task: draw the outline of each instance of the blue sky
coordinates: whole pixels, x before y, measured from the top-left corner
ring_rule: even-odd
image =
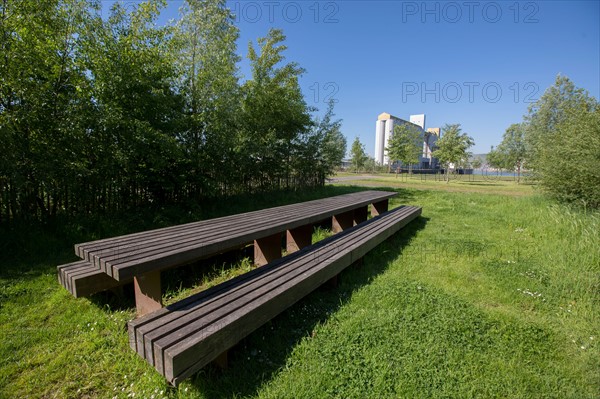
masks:
[[[271,27],[282,28],[287,36],[287,60],[298,62],[306,71],[300,82],[308,103],[324,112],[328,96],[336,100],[336,114],[343,122],[342,130],[350,143],[358,136],[371,156],[374,152],[375,122],[381,111],[406,119],[412,114],[426,114],[426,127],[438,127],[448,123],[459,123],[475,140],[474,153],[484,153],[500,142],[503,133],[510,124],[520,122],[530,103],[538,99],[559,73],[567,76],[596,98],[600,97],[600,1],[427,1],[240,1],[232,0],[227,5],[236,13],[240,30],[239,54],[246,56],[248,42],[265,35]],[[162,19],[176,18],[181,1],[170,1]],[[240,69],[242,76],[250,76],[245,60]]]

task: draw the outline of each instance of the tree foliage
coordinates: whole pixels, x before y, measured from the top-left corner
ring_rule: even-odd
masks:
[[[320,179],[324,179],[327,176],[334,174],[335,170],[339,168],[346,153],[347,142],[345,137],[341,132],[341,120],[335,119],[334,108],[334,101],[329,101],[328,108],[323,118],[317,118],[309,131],[301,135],[296,142],[295,170],[300,174],[305,173],[313,176],[316,171]],[[308,177],[299,176],[305,180]]]
[[[581,88],[577,88],[569,78],[565,76],[558,75],[553,86],[547,89],[539,100],[530,106],[528,114],[525,116],[524,121],[527,126],[525,140],[527,147],[527,160],[528,166],[535,173],[538,168],[538,163],[541,159],[550,135],[557,130],[558,126],[564,122],[570,115],[570,110],[577,108],[592,108],[597,101],[593,98],[589,96],[585,90]]]
[[[361,143],[359,138],[357,136],[352,144],[350,152],[352,169],[357,173],[361,171],[365,166],[365,164],[368,158],[365,152],[364,144]]]
[[[394,127],[394,132],[388,143],[387,151],[390,164],[394,161],[399,161],[404,165],[408,165],[410,170],[412,171],[412,165],[418,163],[419,157],[423,150],[423,138],[420,131],[415,126],[407,124],[401,124]]]
[[[600,106],[596,105],[592,110],[586,108],[574,108],[569,110],[565,118],[548,137],[548,145],[542,152],[538,163],[540,183],[551,195],[562,201],[595,208],[600,208]]]
[[[323,136],[323,141],[322,145],[323,153],[324,170],[323,171],[326,175],[330,175],[334,173],[336,169],[340,168],[347,151],[347,141],[341,130],[342,122],[340,119],[335,120],[333,119],[335,115],[333,111],[334,107],[334,102],[332,99],[328,105],[328,110],[324,118],[317,125],[321,135]]]
[[[446,181],[449,181],[449,170],[451,166],[456,167],[460,165],[466,164],[470,155],[468,151],[470,147],[474,145],[474,140],[467,133],[463,133],[460,124],[446,124],[442,129],[444,133],[442,137],[436,141],[437,149],[431,154],[438,159],[440,163],[445,169],[445,177]]]
[[[263,188],[277,186],[290,187],[295,180],[293,171],[294,155],[294,144],[301,136],[309,131],[312,123],[309,109],[300,90],[298,79],[304,71],[296,62],[283,63],[285,59],[284,53],[287,48],[284,44],[285,36],[281,30],[271,29],[267,36],[258,40],[259,52],[255,49],[252,43],[248,46],[248,55],[253,77],[243,85],[242,116],[242,149],[246,156],[245,170],[259,180]]]
[[[119,2],[113,4],[108,15],[104,15],[98,0],[5,0],[0,2],[0,137],[4,151],[0,159],[0,221],[22,218],[43,219],[60,213],[73,214],[115,211],[141,205],[200,200],[209,196],[222,196],[247,192],[320,185],[341,160],[346,148],[339,121],[334,120],[332,105],[321,120],[314,120],[315,110],[306,105],[298,83],[303,70],[297,63],[285,61],[285,35],[274,29],[258,41],[258,49],[251,45],[247,54],[253,76],[240,84],[236,44],[239,34],[232,15],[224,0],[186,0],[177,23],[159,26],[158,20],[166,0],[148,0],[124,6]]]
[[[539,101],[532,105],[525,119],[527,126],[525,134],[528,151],[527,165],[539,180],[541,186],[552,196],[562,201],[596,208],[600,207],[600,170],[598,166],[600,159],[600,106],[598,101],[581,88],[577,88],[569,78],[558,75],[554,85],[547,89]]]
[[[527,150],[525,140],[525,136],[526,124],[513,124],[506,129],[502,141],[499,146],[488,154],[488,161],[490,165],[496,168],[509,170],[517,172],[517,181],[520,182],[521,172],[524,166],[527,154]]]

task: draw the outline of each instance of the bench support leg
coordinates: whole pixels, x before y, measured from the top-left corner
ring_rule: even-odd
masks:
[[[368,214],[368,206],[363,206],[365,207],[358,208],[354,210],[354,225],[360,224],[361,223],[367,220]]]
[[[389,200],[385,198],[385,200],[375,203],[372,204],[371,211],[371,215],[373,216],[377,216],[387,211],[388,209],[389,204]]]
[[[307,246],[311,245],[312,241],[312,225],[305,225],[294,229],[288,230],[286,234],[286,248],[288,253],[292,253],[297,251]]]
[[[338,233],[349,228],[353,226],[354,222],[354,211],[350,211],[335,215],[334,214],[332,221],[332,229],[333,233]]]
[[[282,237],[281,234],[276,234],[271,236],[265,237],[254,241],[254,262],[257,266],[261,266],[265,265],[273,260],[281,258],[281,241]]]
[[[140,316],[147,314],[162,308],[161,282],[160,275],[160,271],[156,271],[134,277],[134,287],[137,315]]]

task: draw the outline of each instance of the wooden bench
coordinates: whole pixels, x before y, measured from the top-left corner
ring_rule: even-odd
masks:
[[[397,193],[380,191],[365,191],[207,220],[74,245],[75,251],[87,264],[59,266],[59,281],[72,293],[81,296],[108,289],[117,285],[133,280],[138,314],[142,315],[162,308],[160,271],[202,259],[254,242],[254,257],[256,265],[262,265],[281,257],[282,251],[281,242],[285,232],[288,252],[294,252],[310,244],[313,224],[332,217],[333,232],[339,232],[367,219],[369,205],[371,205],[371,214],[376,215],[387,210],[389,199]]]
[[[191,375],[219,356],[256,329],[336,275],[421,214],[421,208],[410,206],[397,208],[306,248],[167,307],[129,322],[130,346],[152,365],[174,385]]]

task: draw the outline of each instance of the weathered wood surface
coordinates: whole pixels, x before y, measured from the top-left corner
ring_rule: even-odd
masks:
[[[64,287],[75,297],[86,297],[99,292],[110,289],[115,288],[132,281],[132,279],[126,279],[122,281],[118,281],[110,277],[93,265],[86,261],[79,261],[63,265],[57,267],[59,283]]]
[[[129,322],[130,343],[133,349],[150,363],[173,384],[177,384],[203,367],[257,328],[339,273],[421,214],[421,207],[404,206],[388,212],[278,260],[167,307]]]
[[[74,245],[76,254],[116,280],[130,279],[134,276],[183,264],[219,253],[238,246],[309,224],[371,204],[385,202],[397,193],[377,191],[365,191],[360,192],[240,214],[138,233]]]

